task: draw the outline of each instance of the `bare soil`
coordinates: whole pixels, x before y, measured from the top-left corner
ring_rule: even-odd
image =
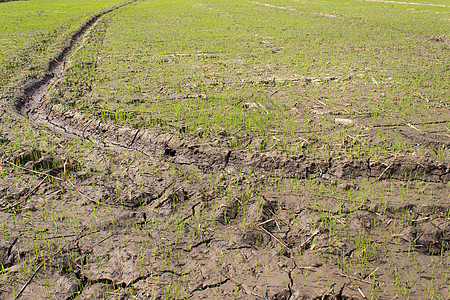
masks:
[[[0,299],[168,299],[305,299],[418,298],[449,297],[450,229],[450,211],[449,192],[450,166],[423,157],[399,156],[374,161],[334,157],[327,160],[300,155],[296,157],[276,152],[259,153],[233,150],[210,143],[197,144],[176,134],[133,128],[99,120],[45,99],[46,91],[63,73],[66,58],[87,31],[107,11],[90,19],[74,36],[71,44],[49,63],[47,73],[24,86],[15,96],[13,106],[5,95],[0,114],[0,174],[0,220],[2,228],[0,243]]]

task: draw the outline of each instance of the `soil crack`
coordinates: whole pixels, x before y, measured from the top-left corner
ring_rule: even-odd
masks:
[[[215,288],[220,286],[226,283],[231,280],[229,278],[225,278],[224,280],[214,283],[205,285],[203,284],[202,284],[198,287],[194,289],[190,292],[190,296],[191,296],[196,292],[203,291],[211,288]]]

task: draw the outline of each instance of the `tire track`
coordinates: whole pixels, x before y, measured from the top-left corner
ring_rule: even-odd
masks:
[[[425,6],[440,7],[450,7],[450,6],[443,4],[422,3],[412,2],[394,1],[376,0],[363,0],[361,1],[370,2],[375,2],[392,4],[411,5]]]
[[[139,129],[103,122],[95,118],[83,115],[60,104],[53,104],[45,99],[47,91],[55,81],[63,75],[69,55],[75,51],[75,46],[82,41],[88,30],[93,27],[99,18],[109,13],[133,3],[132,1],[99,13],[88,20],[72,37],[69,45],[61,50],[58,56],[51,60],[48,65],[47,71],[42,77],[35,80],[26,85],[16,98],[15,107],[19,112],[33,122],[42,121],[67,133],[72,134],[101,143],[105,143],[143,153],[150,158],[156,160],[167,159],[179,165],[193,165],[205,172],[215,168],[231,172],[248,169],[257,172],[275,172],[286,177],[309,178],[313,177],[328,180],[362,177],[374,178],[378,180],[390,179],[405,180],[418,180],[448,183],[450,178],[450,166],[427,159],[414,159],[406,156],[387,159],[383,161],[373,161],[366,159],[343,160],[330,158],[329,160],[307,157],[303,155],[295,156],[279,153],[234,152],[226,148],[214,147],[208,144],[196,144],[170,133],[159,133],[148,130]]]
[[[32,108],[39,110],[39,105],[42,105],[42,101],[46,94],[48,87],[58,78],[63,74],[69,54],[71,53],[76,44],[80,42],[90,28],[94,26],[98,19],[107,14],[134,3],[136,0],[111,8],[96,14],[87,21],[74,33],[70,39],[69,45],[63,48],[56,57],[55,57],[48,62],[47,70],[44,75],[28,83],[19,93],[15,100],[15,108],[24,115],[30,117]]]
[[[100,121],[71,110],[60,104],[56,105],[46,102],[38,111],[34,111],[27,116],[34,120],[42,119],[50,125],[72,134],[101,143],[104,143],[139,152],[154,160],[169,160],[179,165],[194,165],[201,170],[206,172],[212,169],[219,169],[232,172],[244,169],[250,169],[256,172],[276,172],[286,177],[309,178],[322,178],[326,180],[341,179],[360,177],[369,177],[378,180],[392,179],[403,180],[418,180],[448,183],[450,178],[450,166],[427,159],[415,159],[405,156],[395,157],[382,161],[363,159],[344,160],[331,158],[327,160],[313,158],[302,155],[296,156],[290,156],[286,154],[272,153],[236,152],[226,148],[215,147],[208,144],[194,144],[171,133],[159,133],[148,130],[138,129]]]

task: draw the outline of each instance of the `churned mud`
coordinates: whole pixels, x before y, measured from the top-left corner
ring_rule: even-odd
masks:
[[[418,298],[449,297],[450,273],[450,239],[449,166],[426,158],[400,156],[377,160],[333,158],[326,160],[300,155],[296,157],[277,152],[255,152],[234,150],[208,143],[198,144],[174,134],[133,128],[99,120],[45,99],[46,91],[63,73],[68,56],[95,22],[111,9],[93,17],[74,35],[70,44],[48,66],[48,72],[17,92],[14,105],[2,104],[0,135],[1,176],[0,185],[0,218],[2,233],[0,241],[0,299],[313,299]]]

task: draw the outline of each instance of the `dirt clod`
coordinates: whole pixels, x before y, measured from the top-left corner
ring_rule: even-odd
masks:
[[[432,255],[440,255],[445,252],[450,250],[450,226],[443,222],[430,222],[418,226],[415,241],[417,247],[422,251],[427,254]]]

